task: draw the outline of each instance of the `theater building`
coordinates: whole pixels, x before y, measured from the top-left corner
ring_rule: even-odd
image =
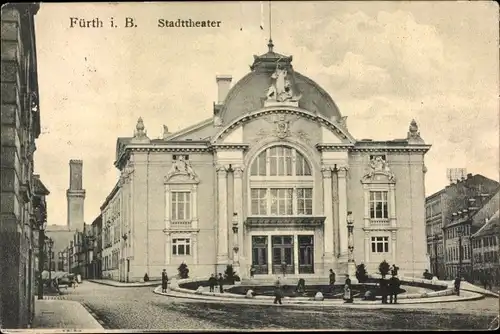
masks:
[[[144,121],[139,118],[133,137],[118,138],[115,165],[121,172],[121,177],[101,208],[103,220],[103,257],[112,258],[112,270],[103,270],[103,275],[119,280],[139,280],[147,273],[152,278],[159,277],[163,267],[173,276],[183,261],[189,266],[191,276],[205,275],[223,270],[227,264],[233,264],[242,277],[248,277],[251,264],[255,266],[257,276],[280,274],[283,268],[292,276],[325,276],[330,268],[340,274],[346,272],[350,249],[356,264],[365,263],[369,272],[374,272],[382,260],[397,264],[402,274],[419,275],[428,267],[425,230],[424,155],[431,148],[421,139],[416,122],[409,120],[409,129],[401,129],[404,139],[382,141],[358,140],[349,132],[346,120],[328,93],[310,79],[294,70],[291,57],[276,53],[270,40],[268,53],[255,57],[251,71],[232,87],[231,76],[217,76],[218,99],[214,106],[213,117],[176,133],[170,133],[165,125],[163,139],[150,139],[147,135]],[[353,234],[348,233],[348,221],[353,224]]]

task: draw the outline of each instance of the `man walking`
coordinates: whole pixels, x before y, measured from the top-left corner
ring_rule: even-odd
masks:
[[[223,289],[224,277],[223,279],[222,273],[219,273],[218,281],[219,285],[219,289],[220,291],[218,292],[222,293],[224,292]]]
[[[215,287],[217,283],[217,279],[215,278],[214,274],[211,274],[211,277],[209,279],[209,292],[214,292],[214,287]]]
[[[392,276],[389,283],[390,297],[389,303],[393,303],[396,304],[397,302],[397,295],[399,291],[400,283],[399,279],[395,276]]]
[[[168,276],[166,270],[167,269],[163,269],[162,276],[162,293],[166,293],[167,292],[168,284]]]
[[[454,285],[457,296],[461,295],[460,294],[460,287],[461,281],[460,276],[457,275],[454,282]]]
[[[332,269],[330,269],[329,272],[330,272],[329,277],[329,288],[331,293],[335,292],[334,291],[334,286],[336,278],[336,276]]]
[[[275,298],[273,303],[275,304],[279,303],[281,306],[282,302],[281,300],[282,298],[282,294],[280,278],[278,276],[278,278],[275,284]]]

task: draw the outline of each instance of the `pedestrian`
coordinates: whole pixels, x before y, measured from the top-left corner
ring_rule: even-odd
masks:
[[[398,275],[399,266],[398,268],[394,263],[391,268],[391,276],[393,276],[393,277]]]
[[[330,272],[329,277],[329,288],[331,293],[335,292],[334,291],[334,286],[336,278],[336,276],[332,269],[330,269],[329,272]]]
[[[221,293],[225,292],[223,290],[224,279],[222,275],[222,273],[219,273],[218,281],[219,285],[219,292]]]
[[[214,288],[217,284],[217,279],[216,279],[214,274],[211,274],[211,277],[209,279],[209,292],[214,292]]]
[[[283,292],[282,292],[280,279],[279,276],[277,280],[275,283],[275,298],[273,303],[276,304],[280,303],[279,304],[281,305],[282,303],[281,299],[282,299]]]
[[[353,303],[352,288],[351,284],[351,280],[349,277],[349,275],[346,275],[346,277],[344,287],[344,297],[345,303]]]
[[[460,294],[460,288],[461,280],[459,276],[457,275],[454,281],[455,293],[456,291],[457,296],[461,295]]]
[[[256,269],[254,265],[251,265],[250,272],[250,277],[253,278],[255,273]]]
[[[400,285],[400,281],[396,276],[392,276],[389,282],[390,299],[389,301],[392,305],[392,303],[396,304],[397,302],[397,296],[399,291]]]
[[[166,270],[167,269],[163,269],[162,276],[162,293],[166,293],[168,288],[168,276]]]
[[[384,277],[382,277],[379,282],[380,290],[383,304],[387,304],[387,294],[388,286],[387,282]]]

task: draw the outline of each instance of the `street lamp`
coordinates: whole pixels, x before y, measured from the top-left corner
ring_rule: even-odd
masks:
[[[233,235],[233,239],[234,263],[235,266],[239,266],[239,257],[238,250],[239,252],[238,238],[239,222],[238,213],[233,213],[232,224]]]
[[[356,269],[355,268],[354,253],[353,255],[354,247],[353,231],[354,225],[354,218],[352,212],[353,211],[348,211],[347,213],[347,217],[348,241],[348,274],[352,282],[356,280],[355,273]]]
[[[435,234],[434,237],[434,246],[435,262],[435,266],[434,275],[437,277],[439,277],[438,272],[438,255],[437,251],[438,247],[437,248],[439,238],[438,234]]]
[[[44,261],[44,253],[45,231],[47,223],[45,211],[41,204],[40,204],[35,207],[34,213],[37,225],[39,230],[38,241],[38,258],[39,256],[38,263],[39,278],[38,287],[38,298],[39,300],[43,299],[43,280],[42,276]]]
[[[52,250],[54,243],[54,241],[50,238],[48,238],[47,244],[48,248],[48,252],[49,256],[48,255],[49,261],[48,260],[49,268],[49,286],[51,286],[51,280],[52,262]]]
[[[124,233],[122,237],[123,241],[124,239],[125,252],[126,270],[126,275],[125,279],[128,284],[129,278],[129,262],[127,248],[127,241],[128,237],[126,233]]]
[[[462,259],[463,255],[462,250],[462,236],[463,232],[462,230],[462,226],[459,226],[458,229],[459,253],[459,270],[458,274],[461,279],[462,273]]]

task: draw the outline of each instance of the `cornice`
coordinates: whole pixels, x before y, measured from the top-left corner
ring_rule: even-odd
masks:
[[[421,152],[426,153],[431,147],[431,145],[407,146],[392,146],[382,145],[384,146],[370,147],[365,147],[355,146],[349,149],[352,152]]]
[[[318,151],[339,151],[343,152],[348,151],[355,146],[353,145],[355,144],[347,143],[337,143],[333,144],[325,143],[319,143],[315,145],[315,146]]]
[[[341,138],[354,144],[355,141],[346,129],[342,128],[322,115],[312,113],[304,109],[296,107],[282,105],[284,106],[275,106],[263,108],[241,116],[226,126],[214,136],[212,142],[214,143],[235,128],[253,119],[259,118],[263,116],[280,114],[299,115],[305,119],[309,119],[324,125],[333,132],[338,134]]]
[[[223,143],[219,144],[212,144],[211,149],[214,151],[242,150],[243,151],[247,150],[250,146],[250,144],[242,143]]]

